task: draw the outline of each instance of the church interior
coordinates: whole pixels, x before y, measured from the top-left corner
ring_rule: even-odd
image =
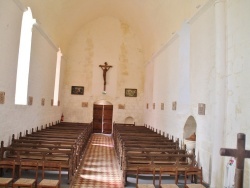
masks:
[[[66,131],[62,134],[69,136],[86,134],[89,139],[92,133],[113,136],[116,145],[115,134],[122,134],[123,129],[118,128],[122,124],[137,127],[144,127],[159,135],[177,140],[180,146],[186,146],[186,150],[194,154],[198,166],[202,167],[203,183],[212,188],[230,188],[234,183],[235,175],[229,176],[231,161],[243,164],[240,183],[245,187],[250,187],[250,155],[244,154],[242,159],[237,152],[239,137],[245,139],[245,151],[250,147],[250,122],[248,118],[250,114],[250,49],[250,0],[244,0],[79,0],[0,0],[0,134],[1,148],[11,146],[13,140],[49,127],[62,123]],[[221,148],[235,149],[235,154],[221,154]],[[88,128],[79,130],[78,124],[86,124]],[[0,161],[5,157],[1,149]],[[72,128],[65,128],[68,122]],[[245,136],[238,136],[241,132]]]

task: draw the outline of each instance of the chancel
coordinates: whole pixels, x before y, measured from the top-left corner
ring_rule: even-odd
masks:
[[[23,160],[28,160],[28,165],[37,166],[37,177],[33,177],[38,185],[43,177],[40,176],[45,162],[52,162],[55,167],[61,168],[61,176],[56,176],[62,187],[111,187],[129,188],[144,185],[158,187],[188,187],[201,186],[213,188],[230,188],[233,181],[226,185],[227,169],[231,169],[230,177],[234,177],[234,170],[242,187],[250,187],[250,163],[248,150],[250,146],[247,141],[243,147],[234,145],[239,132],[249,139],[250,133],[249,117],[250,69],[250,21],[250,0],[129,0],[77,0],[71,1],[55,0],[51,1],[37,0],[0,0],[0,130],[1,152],[0,161],[11,161],[18,170]],[[145,176],[138,173],[147,165],[152,173]],[[220,156],[220,148],[237,148],[225,151],[225,157]],[[11,187],[17,180],[15,175],[9,182]],[[2,178],[12,178],[11,173],[4,173]],[[235,160],[237,165],[228,165],[228,160]],[[157,178],[153,181],[153,175],[161,178],[160,186]],[[81,88],[81,92],[72,90],[72,88]],[[24,177],[30,173],[24,170]]]

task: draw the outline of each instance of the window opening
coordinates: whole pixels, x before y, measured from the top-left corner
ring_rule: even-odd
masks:
[[[57,106],[58,106],[59,93],[60,77],[61,64],[61,60],[62,54],[60,49],[59,47],[59,51],[57,53],[56,71],[55,78],[54,96],[54,104],[52,105]]]
[[[16,81],[16,83],[15,104],[23,105],[27,105],[28,81],[29,76],[30,58],[31,47],[32,33],[32,28],[36,21],[37,20],[33,19],[31,11],[29,7],[23,14],[21,30],[20,39],[17,70]]]

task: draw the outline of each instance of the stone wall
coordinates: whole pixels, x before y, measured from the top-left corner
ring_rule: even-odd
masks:
[[[68,55],[64,91],[64,110],[65,121],[82,122],[91,122],[93,117],[93,102],[100,100],[106,100],[114,105],[113,117],[113,121],[120,122],[125,122],[126,117],[132,117],[137,124],[143,124],[143,115],[142,108],[144,96],[144,61],[140,43],[136,35],[130,25],[122,21],[112,17],[100,17],[79,29],[68,48]],[[103,64],[106,62],[112,66],[107,73],[106,81],[107,80],[106,91],[104,94],[104,85],[102,69],[98,66]],[[84,95],[71,95],[70,91],[72,86],[84,86]],[[125,88],[137,89],[137,97],[125,97]],[[125,105],[125,109],[118,109],[118,105]],[[88,103],[88,107],[82,107],[82,102]]]
[[[43,125],[58,121],[60,119],[62,111],[62,106],[51,106],[51,99],[53,99],[54,94],[55,72],[57,49],[53,43],[43,31],[39,25],[33,26],[33,34],[30,61],[29,81],[28,88],[28,96],[33,97],[33,105],[15,105],[15,92],[17,68],[19,46],[22,16],[26,8],[16,1],[9,0],[11,1],[0,1],[0,39],[1,43],[0,48],[0,91],[5,93],[5,99],[4,104],[0,104],[0,135],[1,141],[4,141],[5,146],[9,145],[11,140],[12,134],[19,135],[20,132],[24,133],[27,129],[29,131],[33,128],[40,127]],[[41,99],[45,97],[45,105],[41,106]],[[64,68],[65,59],[62,62],[62,71]],[[61,73],[61,82],[63,79],[63,70]],[[62,105],[62,98],[60,94],[59,99]]]

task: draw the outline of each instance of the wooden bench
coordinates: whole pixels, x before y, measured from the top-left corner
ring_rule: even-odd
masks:
[[[130,154],[125,156],[125,158],[122,171],[123,173],[123,182],[125,186],[127,181],[127,176],[130,174],[135,175],[136,173],[137,168],[141,166],[154,166],[156,170],[156,172],[160,172],[160,168],[169,166],[173,167],[177,167],[179,172],[183,174],[185,172],[185,168],[192,166],[194,166],[195,161],[194,156],[193,154]],[[190,163],[189,164],[188,159],[190,159]]]
[[[124,126],[120,124],[115,124],[113,134],[115,146],[116,153],[123,172],[123,182],[125,186],[128,174],[136,174],[137,167],[143,167],[154,166],[157,172],[160,172],[160,168],[170,166],[168,167],[178,168],[180,173],[184,173],[184,169],[190,166],[194,166],[195,162],[195,158],[194,154],[186,154],[186,147],[180,148],[179,139],[175,140],[167,135],[167,137],[164,136],[165,134],[162,135],[147,127],[143,126]]]
[[[4,143],[1,141],[1,147],[0,160],[15,160],[17,165],[22,160],[34,160],[39,161],[39,166],[41,167],[43,161],[49,161],[61,163],[62,169],[67,170],[68,172],[68,179],[70,183],[74,174],[80,162],[80,157],[85,147],[92,132],[92,124],[59,123],[58,125],[49,126],[44,129],[38,130],[34,133],[34,128],[30,134],[26,130],[26,135],[24,136],[20,133],[19,139],[15,139],[13,134],[12,140],[12,144],[8,147],[4,147]]]
[[[174,142],[173,141],[161,136],[156,136],[150,137],[151,133],[145,133],[140,137],[136,136],[126,137],[125,135],[121,138],[120,138],[119,142],[116,146],[116,151],[119,162],[121,162],[121,161],[123,157],[124,149],[127,147],[136,147],[140,150],[143,151],[143,148],[162,148],[175,149],[179,149],[179,143],[178,141]],[[140,145],[140,143],[143,143],[143,145]]]
[[[1,149],[1,153],[5,156],[3,160],[15,160],[17,166],[21,160],[31,160],[38,161],[39,167],[42,167],[42,162],[45,161],[50,161],[57,162],[61,163],[62,169],[67,170],[68,172],[68,177],[69,183],[72,179],[72,177],[74,173],[74,167],[75,169],[74,162],[74,157],[71,150],[58,150],[40,149],[20,148],[6,147],[2,147]],[[1,160],[3,159],[1,156]]]

